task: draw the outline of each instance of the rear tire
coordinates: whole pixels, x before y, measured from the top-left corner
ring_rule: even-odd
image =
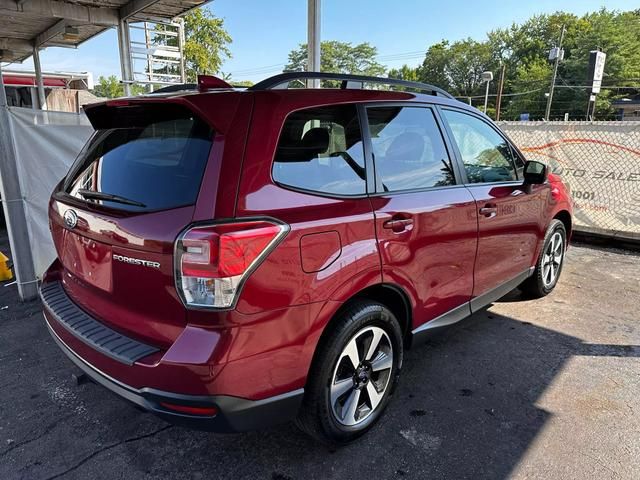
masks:
[[[372,428],[384,411],[396,386],[403,358],[402,332],[397,320],[391,311],[380,303],[369,301],[357,301],[348,306],[339,316],[327,336],[321,340],[309,374],[303,403],[296,423],[301,430],[327,445],[336,446],[351,442]]]
[[[540,298],[546,296],[555,288],[561,273],[564,261],[566,248],[566,230],[564,225],[560,220],[554,219],[550,224],[545,235],[543,245],[532,276],[523,282],[520,287],[524,294],[530,298]]]

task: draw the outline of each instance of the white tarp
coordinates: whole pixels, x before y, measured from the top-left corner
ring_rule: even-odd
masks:
[[[48,202],[54,187],[65,175],[86,141],[94,131],[84,114],[42,111],[25,108],[9,107],[9,113],[16,152],[21,191],[25,202],[25,213],[28,223],[30,246],[32,251],[36,275],[40,278],[56,256],[48,225]]]
[[[540,161],[550,165],[553,172],[561,176],[564,182],[570,186],[574,204],[574,221],[576,230],[640,240],[640,121],[600,122],[591,122],[500,122],[500,126],[522,151],[528,159]]]

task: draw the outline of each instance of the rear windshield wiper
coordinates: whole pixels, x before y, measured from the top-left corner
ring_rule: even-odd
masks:
[[[142,208],[146,207],[146,205],[140,202],[123,197],[118,195],[108,193],[93,191],[84,189],[80,189],[76,192],[85,199],[89,199],[104,200],[124,204],[141,207]]]

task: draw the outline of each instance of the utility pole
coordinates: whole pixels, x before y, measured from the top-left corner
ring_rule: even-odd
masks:
[[[558,67],[562,54],[562,45],[566,27],[563,23],[559,43],[555,57],[554,67],[552,77],[549,95],[548,97],[545,115],[544,119],[547,121],[549,120],[550,113],[554,90]]]
[[[496,103],[496,111],[495,120],[499,122],[500,118],[501,100],[503,91],[505,72],[506,68],[506,64],[503,63],[502,65],[497,96]]]

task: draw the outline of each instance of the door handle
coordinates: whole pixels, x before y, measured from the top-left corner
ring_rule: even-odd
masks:
[[[479,213],[484,216],[488,218],[490,218],[496,216],[497,212],[497,206],[496,206],[492,204],[486,204],[485,206],[479,209]]]
[[[392,218],[383,222],[383,228],[387,229],[391,229],[394,233],[400,233],[411,229],[414,222],[412,218],[406,218],[392,217]]]

